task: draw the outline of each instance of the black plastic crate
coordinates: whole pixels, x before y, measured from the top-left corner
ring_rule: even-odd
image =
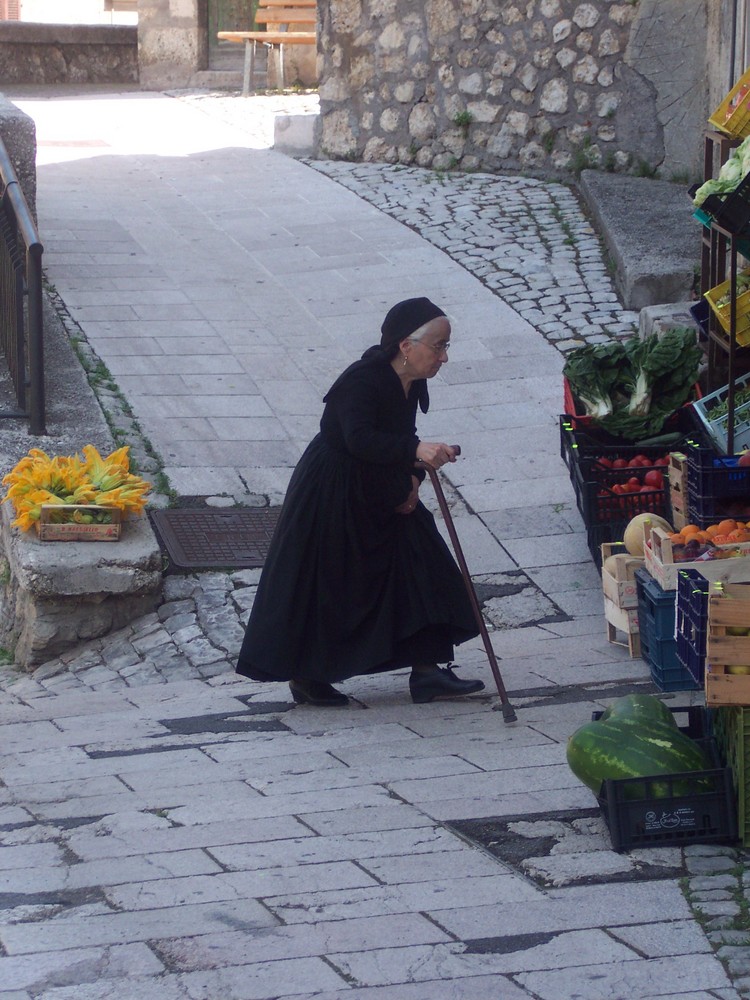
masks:
[[[696,740],[708,753],[713,767],[706,770],[645,778],[609,779],[604,781],[597,800],[606,821],[614,850],[620,852],[647,847],[683,846],[700,843],[733,843],[737,841],[738,833],[735,797],[731,769],[722,767],[715,739],[707,738]]]
[[[745,521],[750,515],[750,467],[740,467],[736,456],[719,455],[711,448],[699,446],[693,442],[686,450],[687,461],[688,519],[700,527],[706,527],[728,516],[735,516]],[[747,513],[743,514],[735,505],[744,503]]]
[[[670,490],[667,466],[652,466],[637,468],[614,469],[598,467],[594,462],[585,473],[577,464],[570,472],[578,508],[587,526],[605,522],[629,520],[637,514],[646,512],[658,514],[671,522]],[[631,479],[637,479],[645,487],[644,476],[649,471],[659,471],[663,477],[663,485],[645,491],[621,493],[617,488],[625,486]]]
[[[703,438],[691,405],[685,405],[666,422],[663,433],[680,433],[680,438],[669,444],[655,445],[641,445],[619,439],[592,425],[590,418],[563,414],[559,416],[561,456],[569,470],[580,469],[584,477],[599,457],[631,459],[641,454],[654,459],[662,457],[674,450],[682,450],[689,439],[702,443]]]
[[[722,706],[713,710],[709,720],[713,725],[716,740],[722,763],[726,764],[732,774],[738,814],[738,836],[745,847],[750,847],[750,707],[740,706]]]
[[[601,554],[601,545],[606,542],[622,542],[623,535],[629,521],[623,520],[587,526],[587,543],[593,561],[597,568],[601,572],[602,559]]]
[[[703,496],[731,496],[750,497],[750,467],[738,466],[738,457],[733,455],[718,455],[713,449],[693,443],[686,449],[688,480],[688,487]]]
[[[701,209],[730,234],[737,236],[743,233],[750,223],[750,173],[739,182],[735,190],[726,195],[711,194],[702,202]]]
[[[709,327],[710,307],[707,300],[701,298],[697,303],[690,307],[690,312],[700,332],[699,336],[701,340],[707,340],[709,333]]]

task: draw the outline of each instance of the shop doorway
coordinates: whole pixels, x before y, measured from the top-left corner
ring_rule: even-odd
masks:
[[[217,31],[245,31],[254,30],[255,0],[208,0],[208,68],[212,70],[241,70],[243,66],[244,54],[243,46],[228,42],[220,42],[217,37]]]

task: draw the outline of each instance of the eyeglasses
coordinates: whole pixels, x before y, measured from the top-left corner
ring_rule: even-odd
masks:
[[[421,344],[427,347],[434,352],[438,356],[444,353],[448,353],[450,346],[450,341],[445,340],[432,344],[427,341],[409,338],[411,342]]]

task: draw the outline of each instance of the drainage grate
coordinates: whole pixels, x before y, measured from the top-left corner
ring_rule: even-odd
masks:
[[[205,568],[254,568],[263,566],[281,507],[216,509],[207,508],[197,509],[178,508],[151,512],[150,517],[161,542],[174,566],[184,569]]]

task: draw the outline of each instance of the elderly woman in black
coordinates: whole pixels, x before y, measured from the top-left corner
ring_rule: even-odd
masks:
[[[457,458],[448,444],[421,441],[416,434],[416,406],[426,413],[429,403],[426,380],[435,376],[447,360],[451,326],[443,311],[427,298],[412,298],[394,305],[383,321],[381,341],[341,374],[327,394],[319,432],[306,449],[293,474],[258,587],[237,666],[238,673],[259,681],[288,681],[295,702],[321,706],[347,705],[348,697],[331,685],[352,676],[411,667],[409,686],[413,702],[480,692],[483,682],[458,678],[450,666],[454,645],[478,635],[478,629],[459,569],[417,492],[428,465],[435,469]]]

